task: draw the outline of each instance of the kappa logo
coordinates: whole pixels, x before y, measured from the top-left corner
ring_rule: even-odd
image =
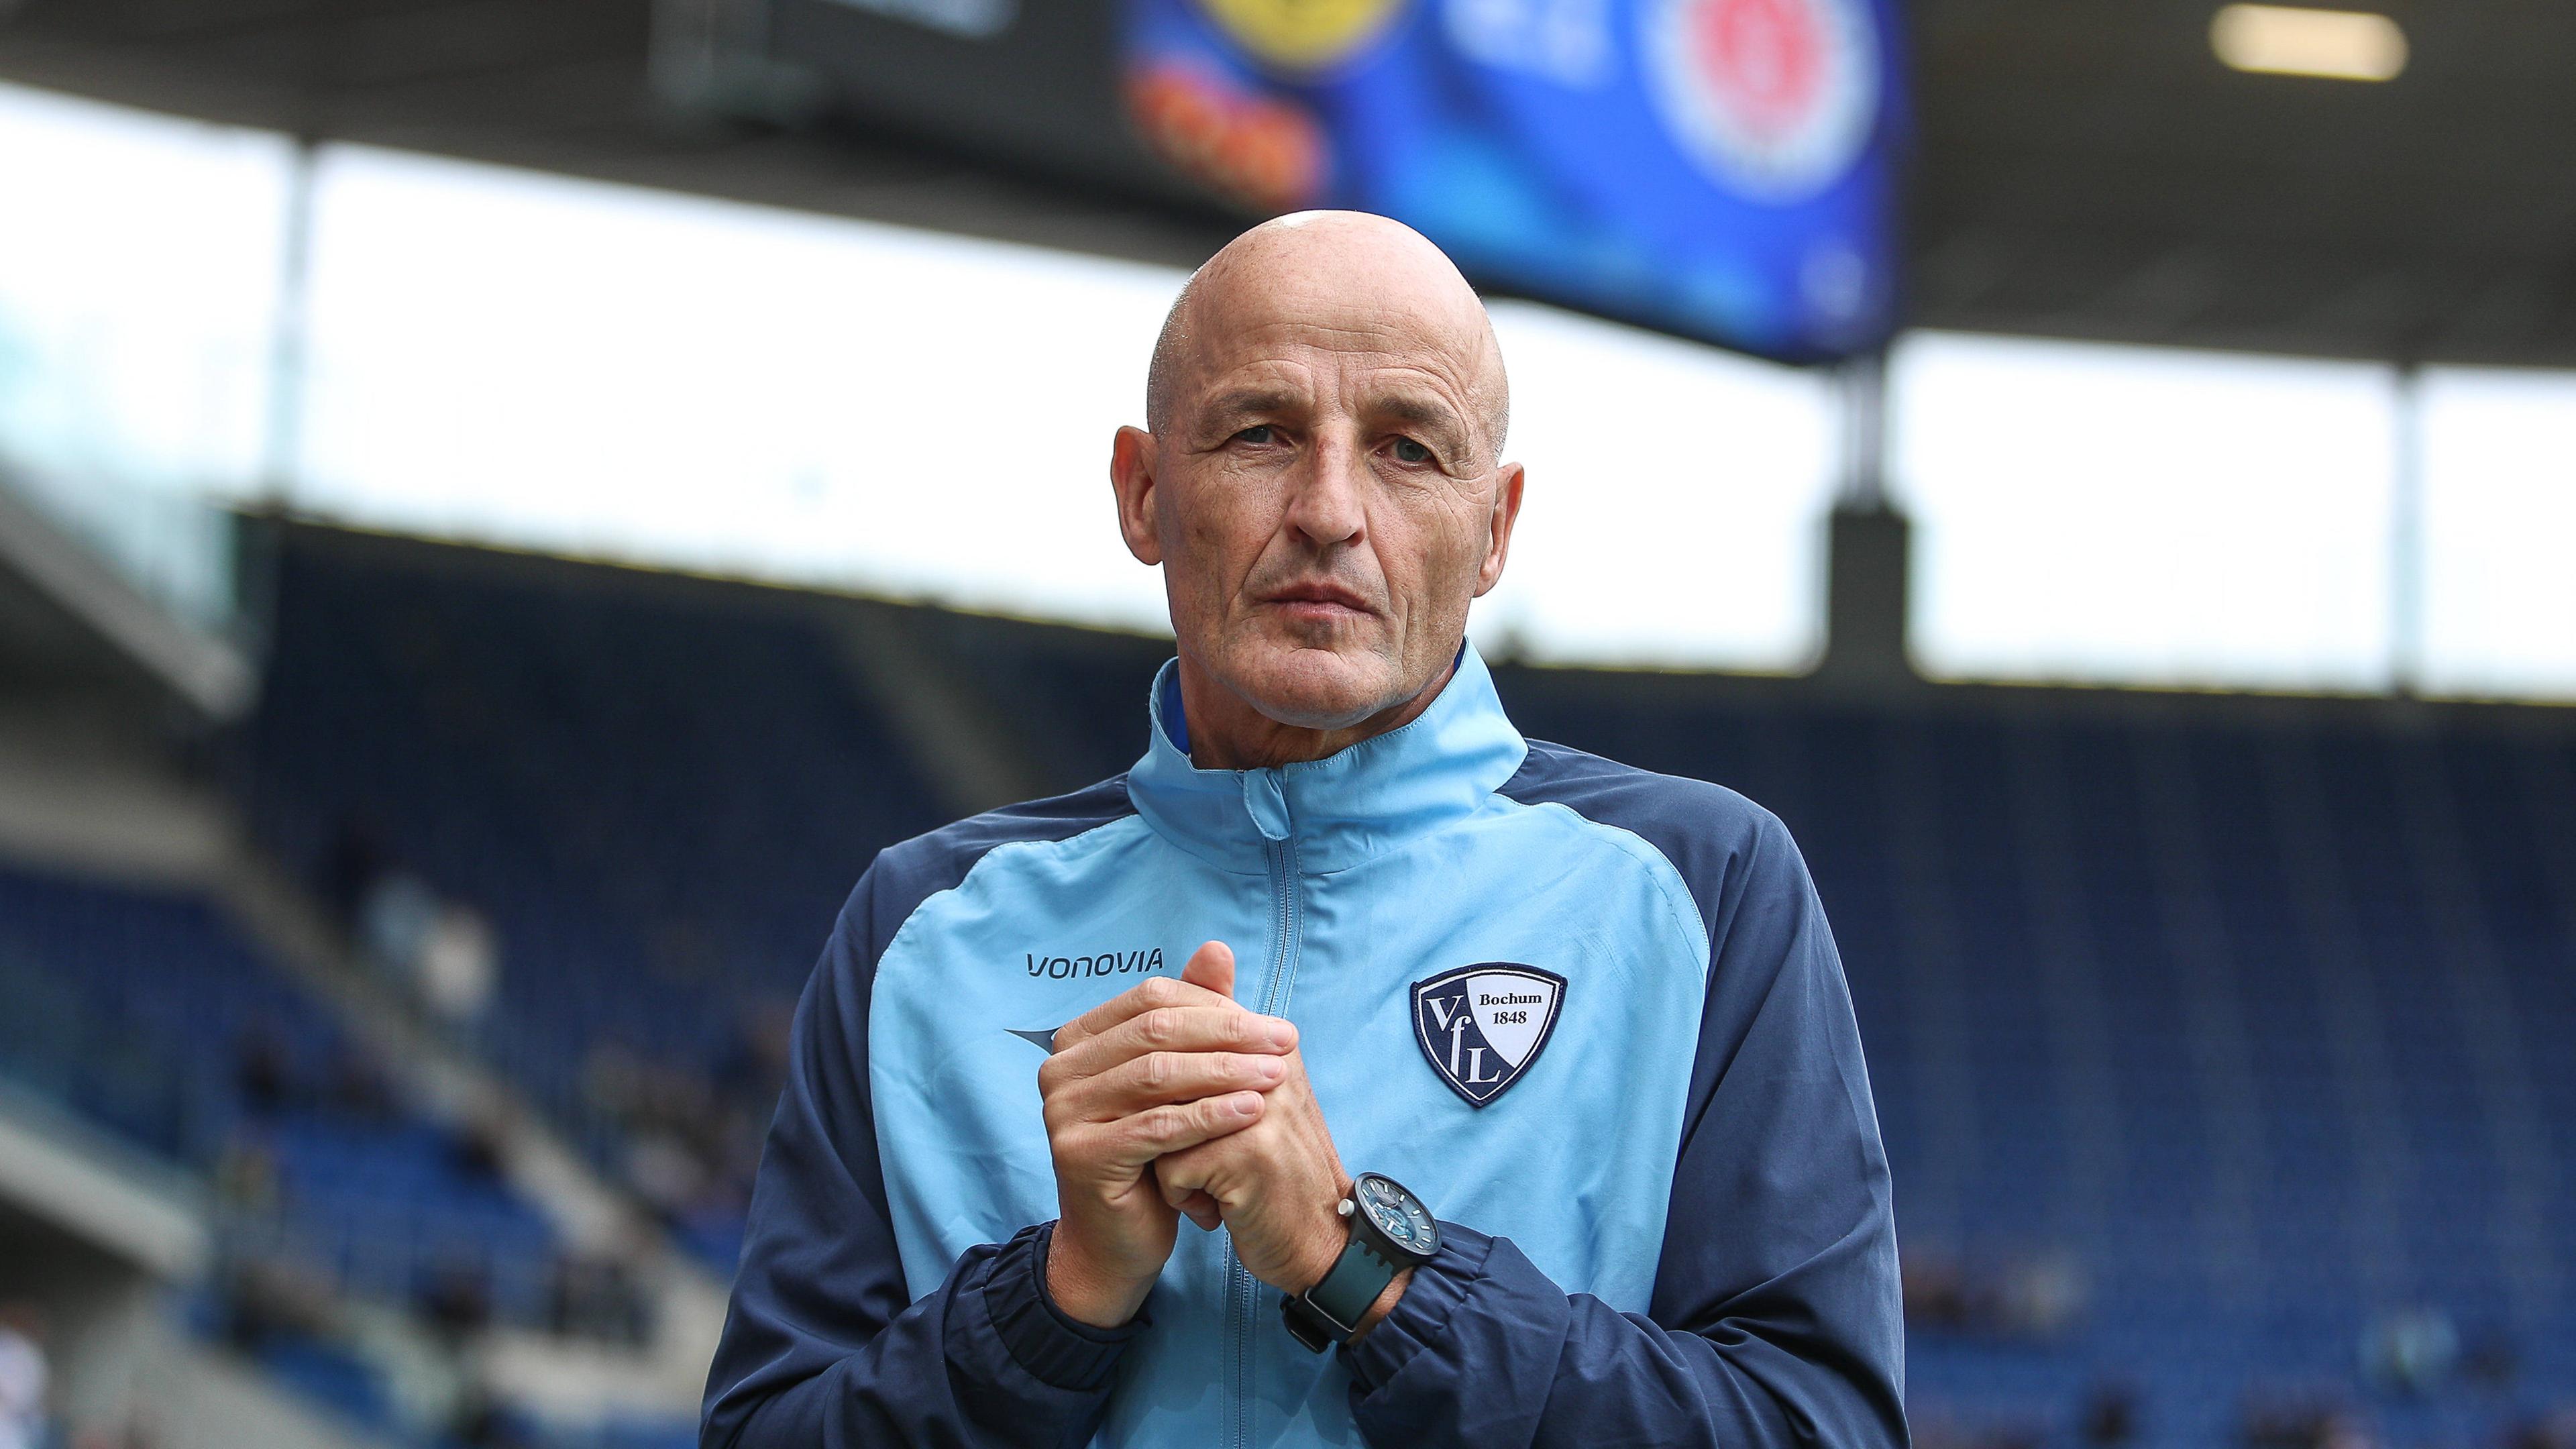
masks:
[[[1414,1028],[1424,1056],[1441,1079],[1469,1105],[1480,1108],[1494,1101],[1529,1069],[1546,1045],[1565,993],[1565,979],[1553,973],[1518,963],[1488,962],[1460,968],[1414,984],[1411,991]]]

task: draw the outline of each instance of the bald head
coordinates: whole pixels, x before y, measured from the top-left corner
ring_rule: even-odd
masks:
[[[1205,766],[1235,768],[1315,758],[1409,719],[1434,697],[1457,657],[1471,603],[1499,581],[1523,491],[1524,469],[1499,460],[1508,406],[1502,361],[1482,305],[1448,258],[1416,232],[1380,217],[1318,211],[1265,223],[1232,242],[1195,275],[1170,313],[1149,374],[1149,430],[1120,428],[1110,464],[1123,537],[1135,558],[1163,569],[1194,756]]]
[[[1170,308],[1154,348],[1147,379],[1147,430],[1160,435],[1169,430],[1184,393],[1201,383],[1228,343],[1247,329],[1282,324],[1339,327],[1362,315],[1392,327],[1456,372],[1476,432],[1475,451],[1485,468],[1498,463],[1508,426],[1509,390],[1501,352],[1482,302],[1447,256],[1415,230],[1382,216],[1352,211],[1313,211],[1268,220],[1237,237],[1189,277]]]

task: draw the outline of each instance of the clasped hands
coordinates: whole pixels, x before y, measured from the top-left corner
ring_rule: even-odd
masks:
[[[1060,1216],[1049,1247],[1046,1287],[1060,1310],[1098,1328],[1125,1324],[1139,1310],[1174,1246],[1181,1215],[1207,1230],[1227,1228],[1243,1267],[1264,1282],[1294,1294],[1318,1283],[1342,1253],[1349,1230],[1336,1208],[1351,1186],[1307,1079],[1293,1024],[1255,1013],[1233,1000],[1234,957],[1228,946],[1212,940],[1193,953],[1179,978],[1153,977],[1059,1029],[1039,1078],[1059,1195]],[[1379,1301],[1373,1322],[1403,1289],[1401,1279]]]

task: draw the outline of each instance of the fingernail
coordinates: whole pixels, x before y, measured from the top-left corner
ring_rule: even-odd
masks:
[[[1255,1073],[1267,1080],[1276,1081],[1285,1075],[1285,1062],[1277,1058],[1264,1057],[1255,1059]]]
[[[1250,1094],[1236,1094],[1229,1097],[1223,1106],[1227,1116],[1239,1118],[1248,1118],[1258,1110],[1259,1098]]]
[[[1285,1049],[1293,1047],[1297,1035],[1294,1026],[1284,1022],[1273,1022],[1268,1031],[1268,1039],[1272,1045]]]

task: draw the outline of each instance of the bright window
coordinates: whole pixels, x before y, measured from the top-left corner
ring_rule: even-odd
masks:
[[[2388,368],[2154,349],[1916,333],[1892,361],[1893,486],[1915,516],[1914,647],[1926,670],[1945,677],[2297,689],[2376,690],[2388,682],[2394,379]]]
[[[221,623],[230,605],[230,543],[221,518],[202,503],[205,491],[246,489],[265,464],[271,351],[293,149],[269,133],[191,123],[12,87],[0,87],[0,419],[0,464],[11,484],[168,605],[205,623]]]
[[[1791,671],[1810,664],[1821,645],[1823,530],[1834,460],[1835,418],[1824,378],[1539,307],[1505,302],[1492,308],[1515,390],[1510,456],[1530,467],[1527,498],[1505,581],[1478,610],[1479,640],[1510,638],[1533,658]]]
[[[2576,698],[2576,378],[2567,374],[2434,369],[2424,379],[2424,687],[2431,692],[2479,696]]]

